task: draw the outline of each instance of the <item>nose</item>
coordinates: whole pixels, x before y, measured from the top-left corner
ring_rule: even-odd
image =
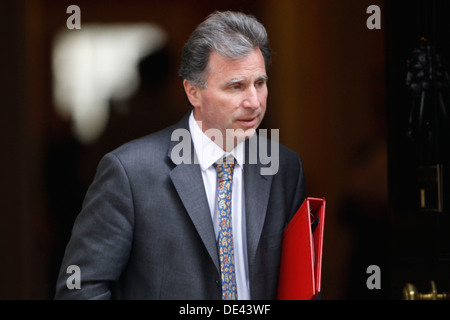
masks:
[[[258,93],[255,87],[253,86],[249,86],[246,91],[244,100],[242,104],[242,106],[246,108],[250,108],[255,109],[259,107],[259,100]]]

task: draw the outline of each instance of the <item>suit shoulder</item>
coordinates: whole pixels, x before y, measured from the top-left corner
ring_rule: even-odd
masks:
[[[301,167],[303,166],[301,158],[299,154],[295,151],[281,144],[279,144],[280,162],[280,168],[284,169],[288,169],[299,166]]]
[[[299,154],[295,151],[289,148],[282,144],[279,144],[280,155],[282,152],[285,156],[289,157],[298,158],[299,156]]]
[[[114,150],[110,152],[122,161],[133,159],[133,160],[144,158],[148,159],[165,157],[167,154],[167,152],[171,139],[172,132],[176,129],[176,126],[171,126],[166,128],[159,131],[134,140],[128,142],[120,146]]]
[[[276,154],[277,152],[274,150],[277,150],[279,155],[280,159],[280,163],[284,163],[291,164],[295,162],[301,161],[299,154],[295,151],[276,141],[267,138],[263,136],[259,136],[259,139],[263,139],[264,141],[265,142],[261,145],[266,145],[268,149],[268,153],[273,154],[273,150]]]

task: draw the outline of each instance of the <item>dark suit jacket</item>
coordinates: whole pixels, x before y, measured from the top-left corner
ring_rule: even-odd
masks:
[[[75,222],[70,240],[67,246],[56,287],[55,299],[221,299],[220,274],[218,255],[212,221],[203,184],[199,164],[174,164],[171,158],[171,150],[180,141],[171,141],[171,133],[178,128],[188,129],[188,115],[176,125],[126,144],[105,155],[99,164],[95,178],[86,195],[82,209]],[[244,178],[249,276],[252,299],[276,299],[282,237],[283,230],[304,199],[304,178],[302,164],[299,155],[280,145],[279,150],[279,171],[274,175],[260,175],[261,164],[244,163]],[[81,289],[68,289],[66,282],[72,274],[66,271],[71,264],[80,267]]]

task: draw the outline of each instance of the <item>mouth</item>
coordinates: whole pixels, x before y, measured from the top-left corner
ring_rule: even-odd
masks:
[[[238,119],[237,122],[239,123],[244,127],[250,128],[255,126],[257,124],[258,118],[256,117],[248,117],[250,118],[246,118]]]

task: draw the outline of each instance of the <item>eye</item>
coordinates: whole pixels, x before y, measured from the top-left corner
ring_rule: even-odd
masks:
[[[241,84],[237,83],[236,84],[230,85],[229,88],[230,90],[235,91],[239,90],[241,88]]]
[[[259,88],[264,86],[266,82],[267,81],[262,80],[260,81],[258,81],[254,84],[256,85],[254,86]]]

